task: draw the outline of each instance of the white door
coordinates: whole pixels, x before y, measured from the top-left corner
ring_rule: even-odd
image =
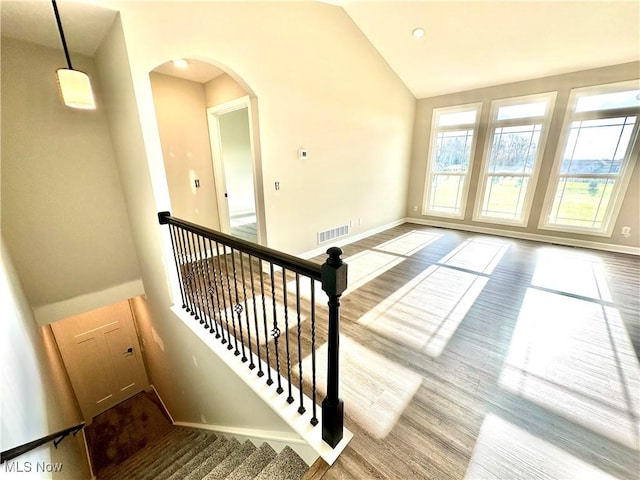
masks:
[[[86,421],[148,387],[148,381],[128,300],[119,303],[72,317],[52,324],[53,331],[81,409]]]
[[[208,109],[208,114],[216,188],[218,195],[219,218],[222,231],[249,241],[258,242],[260,229],[256,195],[256,183],[254,175],[254,158],[253,135],[251,121],[250,101],[247,96],[237,100]]]

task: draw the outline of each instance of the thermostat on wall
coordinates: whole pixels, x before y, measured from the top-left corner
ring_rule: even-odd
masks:
[[[306,160],[308,156],[308,153],[306,149],[299,149],[298,152],[298,159],[301,160]]]

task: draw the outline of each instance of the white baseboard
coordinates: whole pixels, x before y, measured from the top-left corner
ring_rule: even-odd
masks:
[[[229,350],[217,339],[197,323],[180,307],[174,306],[170,309],[179,320],[213,352],[287,424],[300,438],[331,466],[354,436],[346,427],[343,433],[343,438],[334,449],[322,440],[322,410],[318,409],[316,414],[319,424],[314,427],[310,424],[312,408],[307,408],[306,412],[302,414],[297,413],[297,403],[289,404],[286,400],[286,395],[277,394],[277,381],[268,386],[263,378],[259,377],[242,362],[240,357],[234,355],[233,351]],[[231,428],[227,428],[229,434],[242,435],[251,430]],[[292,384],[291,389],[291,395],[295,398],[300,397],[300,391]],[[313,401],[303,394],[305,406],[309,407]],[[280,374],[271,368],[271,376],[275,377]],[[290,438],[286,433],[283,438]],[[277,435],[272,432],[272,436]]]
[[[81,295],[58,302],[33,307],[34,316],[39,325],[45,325],[66,318],[135,297],[144,293],[144,288],[141,278],[133,281],[128,282],[99,291]]]
[[[318,453],[312,448],[299,436],[295,434],[288,434],[285,432],[243,428],[239,428],[217,425],[186,422],[176,422],[174,425],[191,428],[209,430],[223,436],[230,436],[242,443],[249,439],[257,448],[264,442],[268,444],[278,453],[287,445],[296,452],[308,465],[312,465],[318,458]]]
[[[226,426],[188,422],[182,422],[178,421],[173,424],[179,426],[208,430],[225,435],[244,437],[265,441],[271,441],[282,442],[288,444],[306,445],[306,443],[298,434],[284,432]]]
[[[569,238],[543,235],[524,232],[517,232],[488,227],[446,222],[408,217],[404,220],[408,223],[452,229],[500,236],[512,238],[564,245],[569,246],[587,248],[605,251],[635,255],[640,255],[640,247],[634,247]]]
[[[327,242],[325,246],[319,247],[309,251],[299,254],[298,256],[304,259],[309,259],[326,253],[327,248],[335,246],[341,247],[355,242],[384,231],[407,222],[406,217],[368,230],[355,235],[335,240],[331,242]]]
[[[161,404],[165,412],[169,417],[171,423],[175,425],[176,423],[171,414],[171,413],[167,407],[159,393],[155,387],[154,384],[150,384],[151,389],[153,390],[160,401]]]

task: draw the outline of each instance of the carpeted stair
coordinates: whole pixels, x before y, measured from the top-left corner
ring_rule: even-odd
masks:
[[[97,473],[97,480],[246,480],[250,479],[263,480],[299,480],[310,467],[290,448],[286,447],[278,454],[265,442],[258,448],[249,440],[241,444],[235,439],[227,439],[208,431],[178,427],[171,427],[169,431],[118,465],[109,465]]]

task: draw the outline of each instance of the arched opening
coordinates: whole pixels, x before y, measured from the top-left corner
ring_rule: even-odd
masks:
[[[260,244],[266,244],[266,237],[256,97],[250,89],[233,74],[209,63],[193,59],[185,59],[182,64],[170,61],[159,66],[149,73],[170,197],[172,214],[177,217]]]

